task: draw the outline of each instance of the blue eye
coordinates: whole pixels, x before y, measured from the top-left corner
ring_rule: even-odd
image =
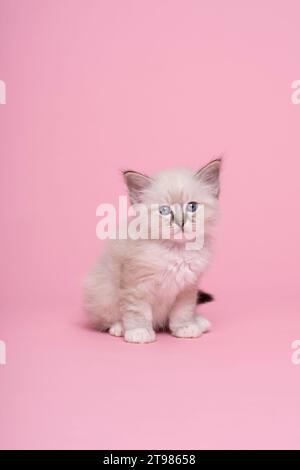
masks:
[[[170,214],[171,213],[171,209],[170,207],[166,205],[163,205],[159,207],[159,211],[161,215],[166,216]]]
[[[198,203],[196,202],[189,202],[187,205],[187,211],[192,212],[196,212],[198,207]]]

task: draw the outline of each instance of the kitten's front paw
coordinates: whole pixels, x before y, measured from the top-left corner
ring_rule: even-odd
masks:
[[[204,317],[200,315],[196,315],[195,318],[196,322],[200,327],[203,333],[210,331],[211,327],[211,324],[209,320],[208,320]]]
[[[209,321],[203,317],[198,315],[197,315],[193,321],[184,325],[177,327],[172,330],[172,334],[177,337],[186,338],[194,338],[199,337],[205,332],[209,331],[209,330],[211,326]]]
[[[155,336],[155,332],[153,330],[149,330],[145,328],[137,328],[133,329],[130,329],[125,331],[124,338],[126,342],[137,343],[147,343],[154,342],[156,338]]]

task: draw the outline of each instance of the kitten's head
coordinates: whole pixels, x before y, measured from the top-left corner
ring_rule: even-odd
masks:
[[[188,169],[173,169],[162,171],[150,177],[134,171],[129,170],[123,172],[132,206],[146,208],[141,224],[159,227],[159,238],[163,239],[162,233],[170,232],[170,239],[179,243],[188,240],[192,240],[196,235],[197,215],[203,209],[204,234],[209,233],[217,214],[219,190],[219,179],[221,164],[221,159],[215,159],[196,172]]]

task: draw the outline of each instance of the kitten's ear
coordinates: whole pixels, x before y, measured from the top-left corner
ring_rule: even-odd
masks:
[[[215,159],[206,165],[195,174],[195,177],[201,182],[207,185],[210,189],[212,193],[215,197],[219,197],[220,185],[220,180],[219,180],[221,165],[221,159]]]
[[[138,172],[128,170],[123,172],[123,176],[128,189],[128,192],[131,203],[133,204],[142,202],[142,197],[144,190],[148,188],[152,182],[151,178]]]

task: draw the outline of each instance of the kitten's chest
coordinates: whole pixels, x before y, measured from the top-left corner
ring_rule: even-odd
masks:
[[[178,294],[188,287],[192,285],[196,286],[198,280],[202,270],[203,270],[203,264],[200,257],[194,254],[194,256],[186,253],[181,256],[177,256],[172,253],[162,256],[161,255],[159,262],[160,268],[152,279],[153,284],[151,289],[154,294],[152,301],[153,313],[153,321],[156,326],[160,326],[164,325],[167,319]]]
[[[160,285],[164,287],[171,286],[175,289],[180,290],[188,284],[192,284],[197,281],[198,273],[197,269],[195,269],[195,265],[191,261],[183,259],[171,259],[167,264],[165,268],[162,272],[159,281]]]
[[[166,265],[156,278],[154,292],[155,292],[155,296],[153,300],[153,319],[155,324],[159,326],[163,325],[168,317],[172,307],[176,299],[177,295],[189,285],[197,284],[199,274],[194,270],[192,265],[184,260],[177,259],[173,259]]]
[[[165,260],[165,262],[156,280],[157,288],[157,292],[168,297],[170,296],[173,300],[178,293],[190,285],[195,285],[197,282],[203,266],[200,257],[196,255],[193,256],[185,253],[184,256],[168,256]]]

